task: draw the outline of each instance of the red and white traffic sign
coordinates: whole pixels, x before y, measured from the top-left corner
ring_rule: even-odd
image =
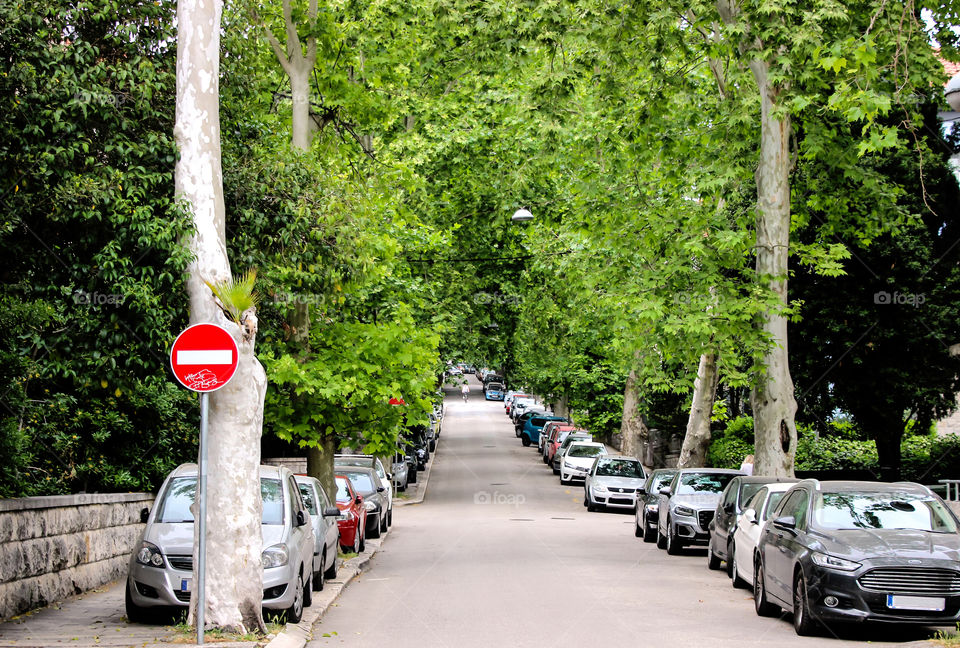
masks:
[[[173,372],[178,381],[189,389],[198,392],[212,392],[224,386],[233,376],[238,365],[239,352],[236,342],[227,330],[215,324],[201,323],[189,327],[179,334],[172,347],[170,360]]]

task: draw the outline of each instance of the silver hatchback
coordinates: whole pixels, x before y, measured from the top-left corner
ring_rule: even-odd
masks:
[[[164,481],[152,511],[144,510],[146,525],[129,563],[126,591],[126,613],[130,621],[149,621],[151,609],[188,606],[193,588],[194,517],[190,509],[196,495],[197,465],[192,463],[179,466]],[[299,622],[305,605],[310,606],[314,547],[314,536],[309,513],[305,507],[293,475],[286,467],[260,466],[261,497],[263,502],[262,521],[263,608],[285,611],[289,622]]]

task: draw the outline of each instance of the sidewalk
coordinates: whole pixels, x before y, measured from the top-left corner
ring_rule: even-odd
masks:
[[[126,621],[124,606],[124,581],[118,581],[16,617],[0,624],[0,648],[44,648],[54,646],[69,646],[78,648],[172,646],[184,647],[195,646],[192,639],[176,632],[172,626],[136,624]],[[370,562],[390,535],[389,530],[380,539],[367,539],[365,551],[352,559],[341,562],[337,578],[327,582],[323,591],[313,593],[313,605],[305,609],[300,623],[287,625],[277,636],[249,642],[206,641],[205,645],[213,645],[219,648],[302,648],[309,639],[312,626],[337,599],[354,578],[368,568]],[[395,507],[418,504],[424,500],[436,453],[416,484],[409,485],[404,499],[395,501]]]

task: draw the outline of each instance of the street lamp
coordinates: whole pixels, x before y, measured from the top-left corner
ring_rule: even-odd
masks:
[[[525,208],[520,208],[512,216],[511,220],[515,222],[523,222],[532,220],[534,217],[530,211]]]

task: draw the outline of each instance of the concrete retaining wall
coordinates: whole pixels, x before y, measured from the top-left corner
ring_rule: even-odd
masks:
[[[140,522],[140,509],[152,506],[154,495],[142,493],[128,494],[89,494],[0,500],[0,619],[4,619],[84,591],[90,590],[125,576],[127,563],[143,526]]]

